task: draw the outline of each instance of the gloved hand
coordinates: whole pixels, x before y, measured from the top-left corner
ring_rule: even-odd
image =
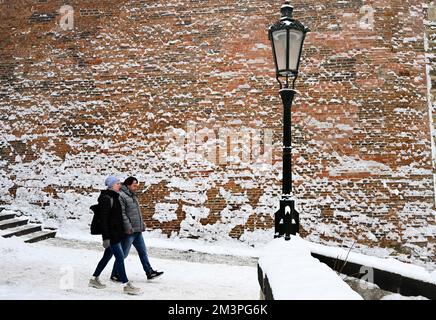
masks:
[[[107,249],[110,245],[110,241],[108,238],[107,240],[103,240],[103,244],[102,244],[105,249]]]

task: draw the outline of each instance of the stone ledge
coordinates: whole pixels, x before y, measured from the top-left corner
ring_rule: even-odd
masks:
[[[364,280],[359,279],[360,271],[363,268],[370,268],[359,264],[351,262],[346,262],[342,259],[334,258],[320,254],[312,253],[312,256],[324,263],[334,270],[341,266],[341,273],[345,281],[351,288],[362,296],[366,300],[378,300],[387,295],[394,293],[398,293],[405,296],[421,296],[432,300],[436,300],[436,286],[435,284],[422,281],[383,270],[372,268],[374,273],[374,283],[366,282],[366,286],[361,285]],[[274,300],[273,292],[267,276],[258,263],[258,279],[261,290],[261,298],[265,300]]]

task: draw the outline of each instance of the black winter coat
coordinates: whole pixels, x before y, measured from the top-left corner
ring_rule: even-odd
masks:
[[[102,227],[102,234],[103,240],[109,239],[111,244],[115,244],[121,241],[125,236],[123,225],[122,210],[121,205],[119,199],[119,193],[109,189],[101,191],[98,201],[100,207]],[[111,202],[110,197],[114,200],[111,208]]]

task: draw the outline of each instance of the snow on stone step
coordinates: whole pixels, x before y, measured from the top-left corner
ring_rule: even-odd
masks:
[[[17,215],[14,213],[0,213],[0,221],[2,221],[10,219],[15,217]]]
[[[275,239],[263,249],[259,259],[259,265],[268,280],[275,300],[362,300],[363,298],[346,284],[336,272],[317,259],[312,257],[310,249],[305,241],[298,236],[292,236],[291,241],[286,241],[282,238]]]
[[[36,232],[41,231],[42,229],[40,225],[32,224],[26,224],[28,225],[19,226],[14,228],[10,228],[2,230],[0,230],[0,235],[6,238],[12,237],[13,236],[17,236],[17,237],[25,235]]]
[[[50,230],[43,230],[20,237],[21,238],[27,243],[32,243],[44,240],[51,238],[54,238],[56,234],[56,231]]]
[[[3,207],[1,211],[0,209],[0,221],[7,220],[16,217],[20,215],[21,214],[15,211],[9,210],[4,208]]]
[[[0,221],[0,230],[2,230],[10,228],[15,228],[15,227],[27,224],[28,220],[29,219],[17,218],[10,218],[12,219],[8,219]]]

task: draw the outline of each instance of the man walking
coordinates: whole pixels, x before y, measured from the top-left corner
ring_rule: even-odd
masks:
[[[126,236],[122,242],[122,246],[125,258],[128,256],[132,243],[137,251],[148,280],[162,276],[163,272],[153,270],[150,264],[144,240],[142,234],[145,229],[145,225],[142,218],[138,198],[136,194],[138,187],[138,180],[134,177],[129,177],[124,182],[121,188],[119,199],[121,204],[123,220],[123,224]],[[115,264],[112,271],[111,280],[116,282],[120,281]]]

